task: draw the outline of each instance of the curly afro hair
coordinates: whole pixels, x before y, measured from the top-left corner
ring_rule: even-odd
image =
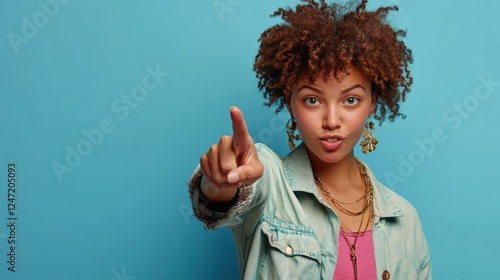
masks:
[[[395,30],[387,23],[387,16],[390,11],[398,11],[398,6],[382,7],[374,11],[366,11],[367,0],[362,0],[360,4],[328,4],[323,0],[300,0],[305,4],[299,4],[294,8],[278,9],[271,17],[281,16],[285,23],[273,26],[262,33],[260,40],[260,49],[255,59],[254,70],[259,81],[257,86],[263,93],[267,106],[277,105],[276,114],[285,107],[286,97],[301,78],[308,78],[310,83],[314,83],[316,78],[323,78],[326,82],[331,74],[337,79],[339,71],[349,74],[347,69],[352,66],[364,73],[372,82],[372,88],[376,98],[376,111],[373,116],[381,124],[387,117],[391,123],[397,116],[406,117],[399,112],[401,102],[404,102],[413,81],[409,69],[409,64],[413,63],[412,51],[402,42],[407,33],[402,30]]]

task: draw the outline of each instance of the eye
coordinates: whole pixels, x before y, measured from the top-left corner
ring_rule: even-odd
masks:
[[[344,102],[349,105],[355,105],[359,103],[361,101],[358,98],[354,97],[348,97]]]
[[[313,97],[308,97],[304,99],[304,103],[307,105],[315,105],[319,104],[319,103],[318,99],[317,99]]]

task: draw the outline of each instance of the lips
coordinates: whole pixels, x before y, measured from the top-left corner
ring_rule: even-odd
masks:
[[[324,139],[325,141],[330,142],[335,142],[339,140],[339,138],[335,138],[337,137],[333,138],[328,138]]]
[[[343,142],[343,137],[342,137],[338,135],[328,135],[326,136],[320,137],[320,141],[323,147],[328,151],[334,151],[338,149]]]
[[[324,135],[319,137],[321,141],[335,142],[339,140],[343,140],[345,138],[340,135],[336,134],[331,134],[333,135]]]

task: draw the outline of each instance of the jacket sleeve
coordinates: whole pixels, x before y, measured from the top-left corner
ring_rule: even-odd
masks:
[[[221,212],[215,211],[209,205],[208,201],[204,200],[200,190],[200,185],[203,174],[199,164],[188,182],[188,187],[193,210],[195,217],[201,221],[207,230],[213,230],[224,226],[233,227],[243,224],[246,218],[251,215],[255,218],[257,214],[260,215],[265,204],[268,199],[272,185],[275,185],[273,172],[279,172],[279,168],[281,161],[277,155],[265,145],[257,143],[256,145],[258,156],[263,165],[264,169],[263,176],[257,180],[254,184],[242,187],[238,190],[237,198],[227,211]]]

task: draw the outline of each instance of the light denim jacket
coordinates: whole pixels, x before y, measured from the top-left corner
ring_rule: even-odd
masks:
[[[309,159],[305,145],[301,144],[285,158],[280,158],[264,144],[256,144],[257,151],[264,168],[264,175],[251,186],[241,188],[236,203],[225,213],[209,211],[199,199],[199,186],[202,174],[201,169],[197,168],[189,183],[189,190],[195,216],[204,223],[206,229],[214,229],[224,226],[229,227],[234,237],[242,279],[332,279],[337,261],[337,249],[340,225],[338,217],[333,210],[322,198],[315,184]],[[367,172],[373,184],[375,218],[372,230],[376,263],[377,279],[419,280],[431,279],[430,249],[426,240],[418,214],[411,204],[376,180],[371,170],[367,166]]]

